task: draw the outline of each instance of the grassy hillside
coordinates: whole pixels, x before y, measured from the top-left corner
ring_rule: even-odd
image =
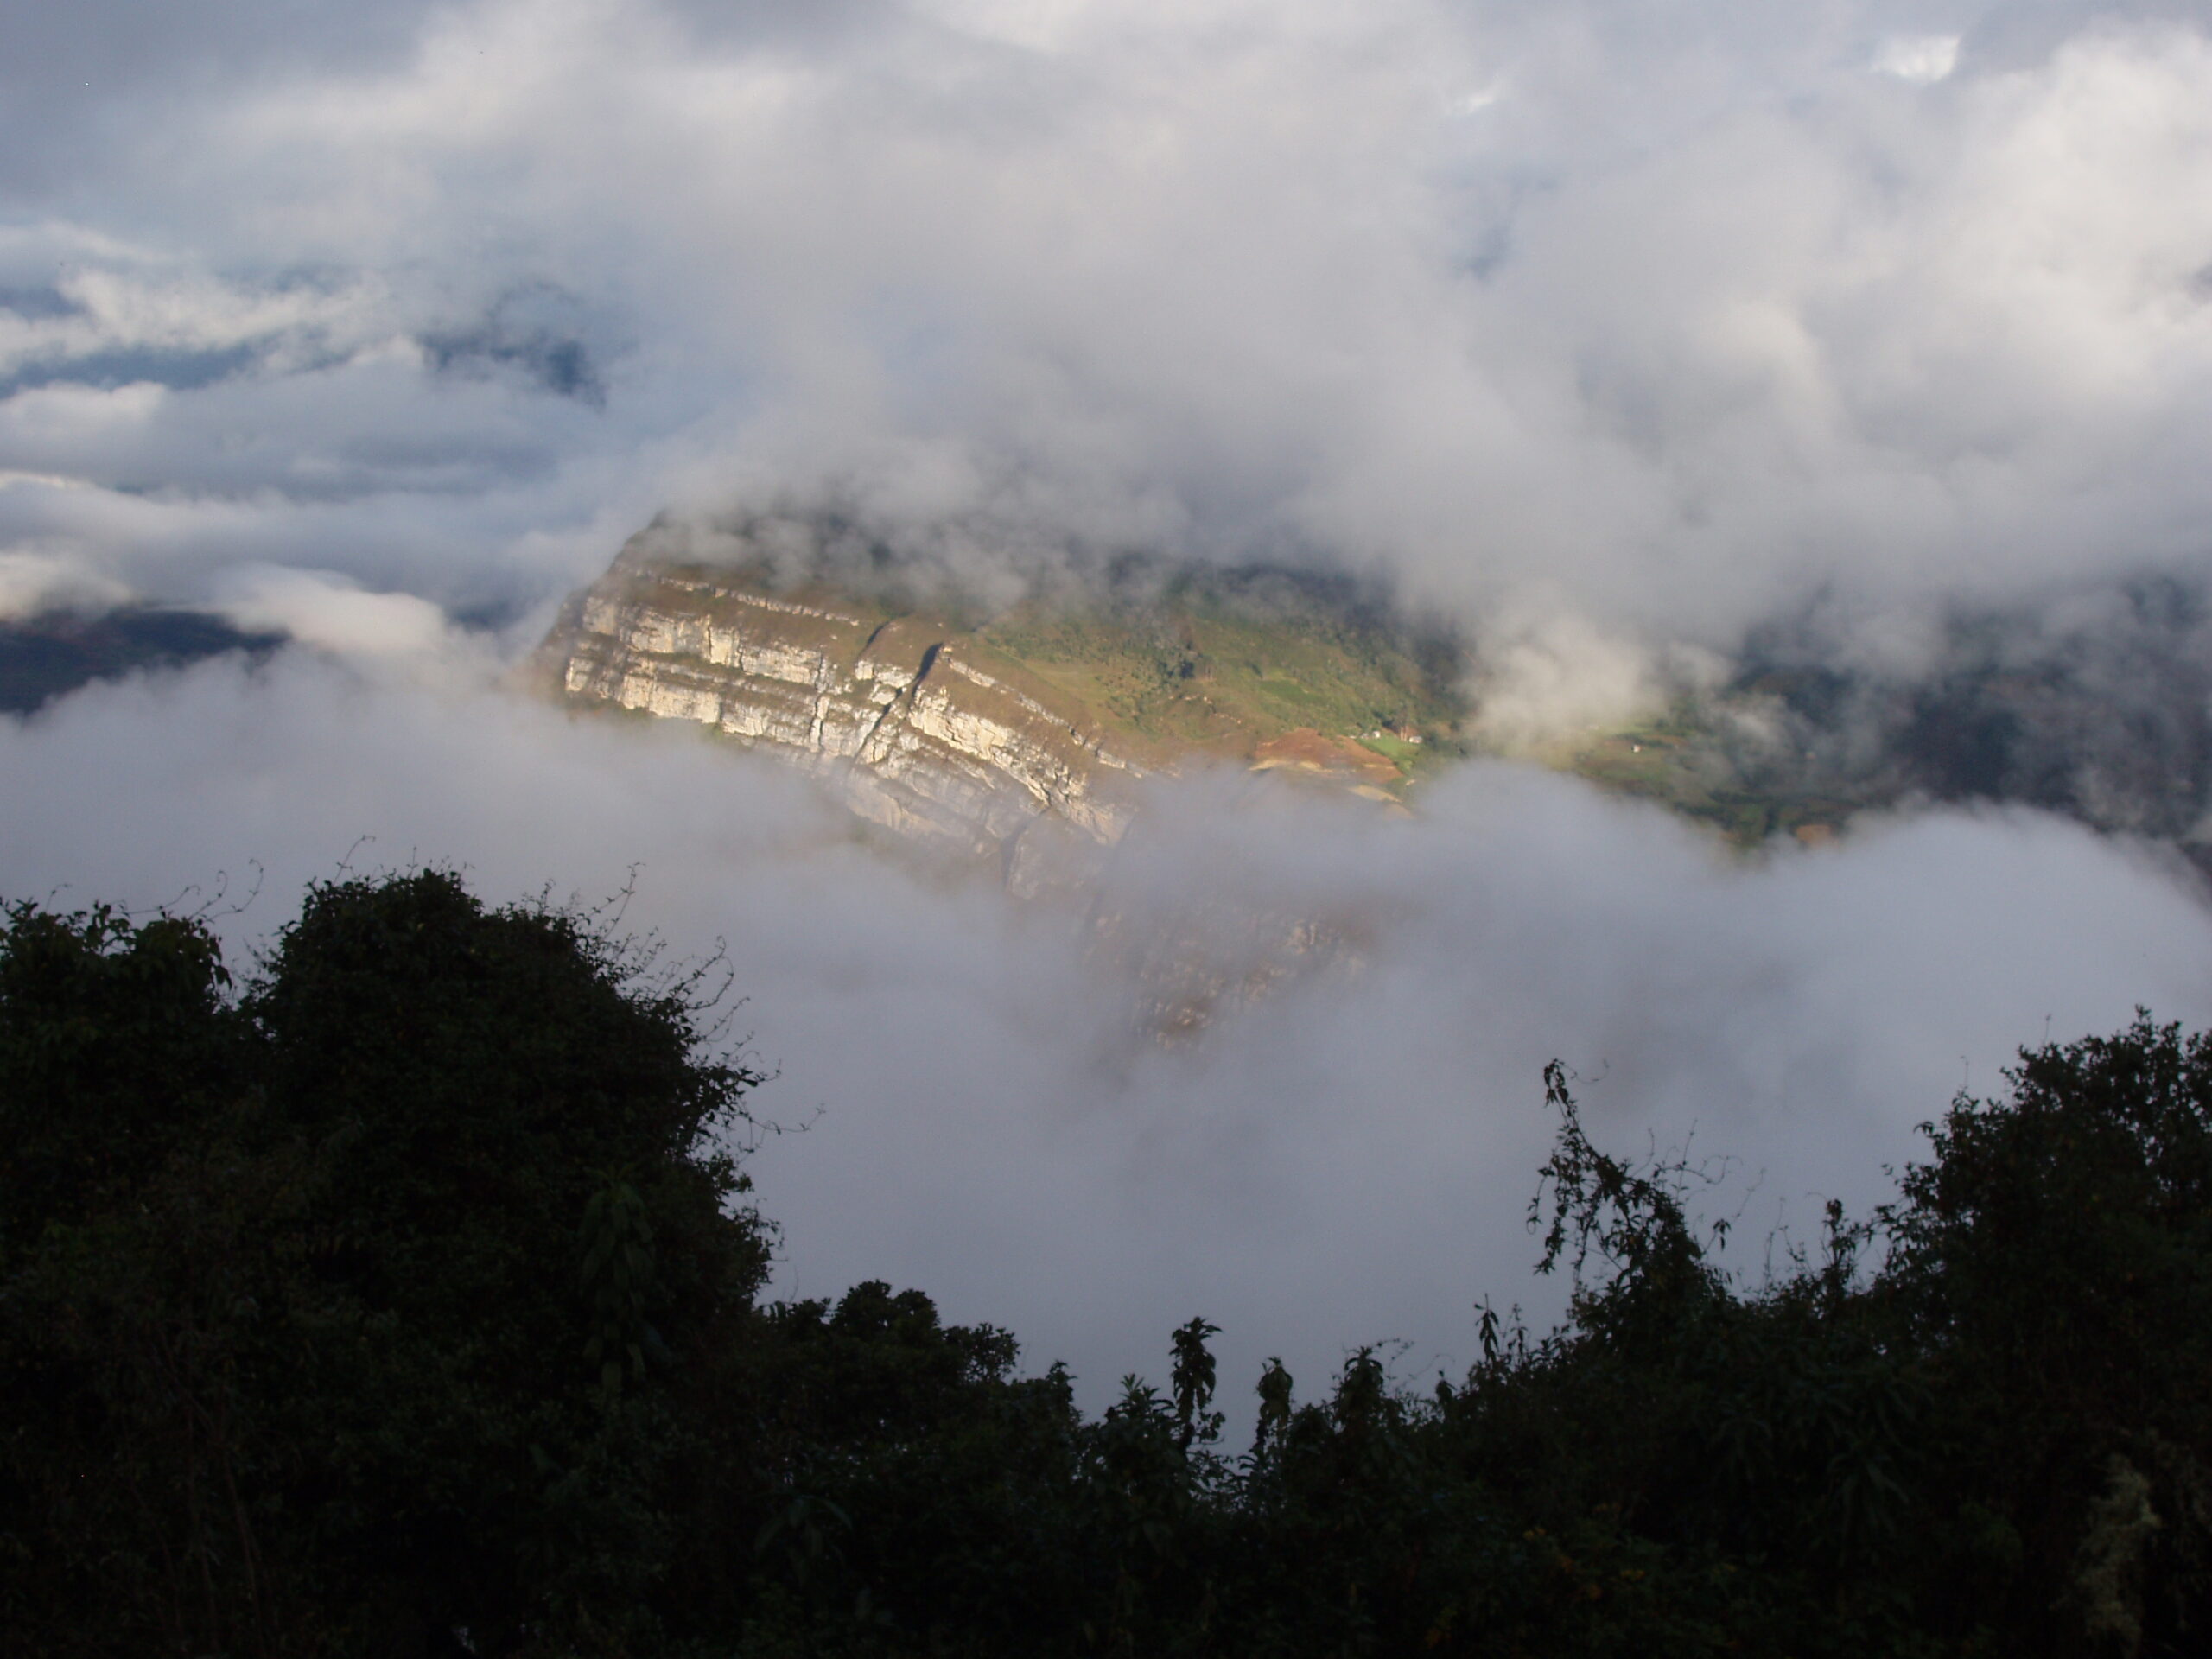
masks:
[[[1240,754],[1298,728],[1363,743],[1410,775],[1431,749],[1452,747],[1463,710],[1447,687],[1436,684],[1411,652],[1382,628],[1312,610],[1256,615],[1210,594],[1181,594],[1155,611],[1046,615],[1033,610],[1005,617],[982,630],[982,641],[1097,711],[1114,726],[1156,743]]]
[[[1580,733],[1524,757],[1669,807],[1749,848],[1779,835],[1818,842],[1859,812],[1913,800],[2017,802],[2198,851],[2212,812],[2212,627],[2146,605],[2118,632],[2047,638],[2024,621],[1956,622],[1935,669],[1905,679],[1834,667],[1814,641],[1756,640],[1732,679],[1619,728]],[[1374,592],[1345,577],[1265,566],[1215,571],[1131,558],[1012,607],[988,612],[942,592],[915,592],[915,574],[886,556],[708,567],[641,552],[632,571],[666,588],[656,600],[678,611],[747,611],[712,592],[735,587],[836,613],[855,652],[885,626],[958,647],[958,655],[1142,764],[1170,769],[1205,755],[1404,799],[1426,778],[1477,748],[1467,654],[1446,632],[1413,625]],[[827,626],[792,614],[782,625],[796,639]]]
[[[1831,835],[1856,812],[1896,800],[1904,785],[1893,776],[1819,765],[1772,743],[1748,737],[1731,718],[1748,712],[1741,702],[1686,700],[1653,718],[1561,741],[1534,757],[1610,790],[1652,800],[1712,826],[1738,845],[1751,846],[1779,834],[1814,842]]]
[[[1169,766],[1198,755],[1334,774],[1398,795],[1448,759],[1465,754],[1461,655],[1448,639],[1414,628],[1345,582],[1274,569],[1180,575],[1135,593],[1109,589],[1075,601],[1034,600],[986,619],[963,617],[956,606],[932,607],[816,581],[773,589],[783,598],[930,633],[960,646],[963,658],[1030,690],[1107,734],[1121,750],[1154,766]],[[738,580],[770,592],[765,573],[739,571]],[[733,573],[721,569],[712,579],[728,586]]]

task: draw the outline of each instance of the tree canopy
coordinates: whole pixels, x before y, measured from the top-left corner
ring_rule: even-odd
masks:
[[[1224,1444],[1211,1321],[1194,1316],[1163,1340],[1166,1392],[1135,1376],[1097,1419],[1078,1413],[1064,1370],[1025,1376],[1008,1332],[944,1325],[926,1294],[870,1281],[833,1301],[764,1302],[771,1242],[732,1150],[755,1074],[715,1038],[710,982],[665,972],[583,918],[542,905],[487,907],[448,873],[319,886],[254,969],[233,978],[210,931],[189,918],[13,906],[0,926],[0,1625],[29,1655],[496,1655],[2187,1654],[2203,1645],[2212,1527],[2212,1042],[2154,1022],[2025,1053],[1999,1096],[1955,1100],[1885,1208],[1855,1219],[1831,1205],[1822,1236],[1751,1286],[1722,1271],[1680,1165],[1621,1160],[1591,1141],[1558,1067],[1543,1082],[1560,1132],[1529,1217],[1542,1263],[1576,1271],[1568,1321],[1544,1334],[1478,1305],[1482,1359],[1417,1390],[1367,1348],[1306,1398],[1278,1360],[1260,1376],[1249,1448]]]

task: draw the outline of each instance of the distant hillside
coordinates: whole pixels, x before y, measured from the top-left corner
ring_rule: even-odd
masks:
[[[2145,583],[2079,597],[2065,626],[2063,611],[1957,614],[1946,620],[1928,665],[1908,676],[1839,666],[1831,652],[1779,628],[1755,636],[1725,686],[1681,698],[1658,717],[1561,742],[1542,758],[1609,787],[1662,801],[1748,845],[1778,833],[1818,839],[1859,812],[1917,801],[2024,805],[2071,817],[2099,830],[2171,842],[2205,866],[2207,813],[2212,813],[2212,621],[2192,591],[2171,583]]]
[[[634,540],[607,575],[570,605],[545,645],[544,669],[570,702],[686,721],[836,780],[856,812],[901,833],[1004,855],[1016,886],[1040,842],[1111,844],[1129,822],[1135,779],[1217,761],[1338,785],[1383,801],[1398,802],[1441,761],[1464,752],[1459,660],[1448,641],[1409,630],[1344,584],[1290,571],[1180,572],[1130,591],[1103,590],[1078,602],[1032,601],[985,616],[912,602],[893,588],[810,576],[781,581],[767,559],[710,564],[673,554],[651,532]]]
[[[1128,821],[1135,778],[1227,764],[1403,804],[1442,766],[1478,749],[1466,688],[1480,675],[1445,630],[1417,627],[1350,579],[1275,568],[1211,569],[1137,560],[997,608],[915,596],[896,562],[853,556],[796,561],[726,541],[709,560],[678,531],[658,526],[635,539],[605,577],[570,606],[544,649],[546,670],[571,702],[689,720],[832,779],[861,815],[899,831],[1004,855],[1016,887],[1040,841],[1113,842]],[[1777,627],[1755,637],[1731,677],[1618,728],[1582,731],[1522,756],[1669,806],[1748,848],[1780,835],[1821,842],[1860,812],[1923,801],[2021,804],[2178,845],[2205,861],[2200,838],[2212,801],[2212,630],[2183,594],[2149,588],[2107,595],[2069,630],[2038,615],[1957,617],[1925,668],[1908,677],[1837,667],[1833,652]]]
[[[139,669],[175,666],[230,651],[266,652],[279,643],[276,636],[245,632],[216,617],[196,612],[133,607],[89,618],[67,612],[0,623],[0,712],[28,715],[57,696],[97,680],[118,677]]]

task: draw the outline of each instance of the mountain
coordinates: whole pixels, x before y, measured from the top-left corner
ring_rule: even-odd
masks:
[[[980,861],[1018,896],[1053,896],[1089,949],[1117,967],[1140,1033],[1173,1042],[1288,982],[1359,967],[1362,918],[1205,893],[1161,905],[1116,871],[1116,848],[1132,845],[1143,779],[1213,766],[1347,792],[1403,812],[1437,772],[1477,748],[1466,686],[1480,677],[1448,633],[1411,625],[1374,594],[1344,578],[1283,569],[1205,569],[1134,560],[993,605],[959,599],[959,585],[870,552],[828,557],[838,537],[810,524],[797,557],[742,535],[705,539],[664,524],[635,537],[606,575],[568,604],[536,661],[546,687],[576,708],[694,721],[720,740],[804,768],[897,840]],[[1860,813],[1930,800],[2031,804],[2111,830],[2168,842],[2209,867],[2199,835],[2212,785],[2212,649],[2192,609],[2146,601],[2068,632],[2036,616],[1959,618],[1914,675],[1847,670],[1816,639],[1777,629],[1755,639],[1731,673],[1618,728],[1582,731],[1523,756],[1668,806],[1747,850],[1782,836],[1819,845]]]
[[[722,739],[791,762],[829,780],[857,813],[903,836],[1000,860],[1016,891],[1037,886],[1120,838],[1131,823],[1141,779],[1219,763],[1332,785],[1393,805],[1445,760],[1464,752],[1456,661],[1447,644],[1397,625],[1384,608],[1338,580],[1280,569],[1151,572],[1069,602],[1036,599],[973,615],[956,603],[917,604],[897,588],[809,574],[783,581],[768,557],[706,563],[671,550],[666,536],[649,531],[632,540],[606,575],[569,605],[544,646],[542,669],[571,703],[696,721]]]
[[[214,615],[180,609],[142,607],[120,608],[92,617],[65,611],[0,622],[0,712],[30,715],[54,698],[94,681],[120,677],[137,670],[178,667],[209,656],[236,651],[263,657],[282,643],[277,635],[238,630]]]
[[[1959,610],[1941,618],[1910,671],[1855,667],[1834,645],[1801,627],[1773,626],[1752,634],[1726,683],[1681,696],[1652,719],[1561,741],[1543,758],[1612,789],[1656,798],[1749,846],[1780,833],[1821,841],[1859,813],[1925,803],[2027,806],[2072,818],[2098,830],[2170,845],[2212,873],[2212,614],[2190,585],[2138,581],[2008,612]]]
[[[658,524],[632,540],[604,577],[569,604],[541,653],[542,671],[572,704],[695,721],[726,741],[777,755],[823,777],[862,817],[907,837],[998,860],[1016,892],[1084,877],[1131,823],[1141,779],[1216,764],[1337,787],[1398,807],[1443,766],[1479,747],[1467,694],[1479,667],[1446,630],[1412,625],[1377,594],[1342,576],[1266,566],[1224,570],[1129,559],[992,606],[957,600],[957,582],[923,583],[879,549],[834,556],[835,527],[808,524],[802,557],[740,533],[702,549],[683,528]],[[1620,727],[1576,732],[1521,756],[1672,807],[1747,849],[1780,835],[1822,842],[1859,813],[1925,802],[2022,804],[2174,846],[2209,865],[2203,827],[2212,809],[2212,620],[2188,588],[2139,583],[2019,613],[1961,613],[1945,619],[1910,672],[1854,667],[1808,626],[1760,630],[1725,674]]]

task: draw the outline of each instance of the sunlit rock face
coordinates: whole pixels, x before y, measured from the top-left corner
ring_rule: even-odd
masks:
[[[722,740],[806,770],[902,845],[983,861],[1011,893],[1058,911],[1129,989],[1134,1023],[1166,1042],[1194,1034],[1227,1011],[1324,971],[1356,971],[1357,926],[1314,914],[1312,894],[1194,893],[1164,900],[1156,857],[1129,836],[1147,776],[1217,768],[1244,780],[1217,797],[1224,810],[1262,810],[1298,787],[1362,798],[1397,815],[1417,773],[1443,763],[1459,707],[1388,619],[1331,580],[1264,569],[1166,580],[1132,597],[1103,582],[1055,601],[1022,601],[964,620],[918,601],[861,556],[828,557],[836,525],[808,521],[787,559],[773,536],[657,524],[633,539],[605,576],[568,605],[537,660],[544,684],[575,707],[690,721]]]
[[[1145,769],[1114,748],[1083,711],[957,629],[920,614],[892,615],[843,593],[804,586],[774,593],[740,572],[659,563],[639,540],[566,612],[546,649],[569,700],[699,723],[726,739],[804,768],[828,781],[859,815],[900,835],[998,859],[1017,890],[1050,881],[1071,855],[1112,845],[1126,828],[1134,810],[1133,785]]]
[[[570,704],[696,722],[718,737],[813,772],[861,817],[909,842],[990,862],[1010,892],[1056,904],[1130,988],[1132,1021],[1141,1036],[1170,1044],[1192,1037],[1226,1012],[1338,962],[1341,938],[1303,917],[1242,906],[1131,906],[1112,878],[1112,853],[1135,819],[1140,780],[1173,760],[1112,741],[1084,707],[963,629],[921,613],[891,614],[843,588],[807,583],[773,589],[747,570],[674,563],[657,552],[649,534],[634,540],[604,577],[569,604],[540,655],[541,671]]]

